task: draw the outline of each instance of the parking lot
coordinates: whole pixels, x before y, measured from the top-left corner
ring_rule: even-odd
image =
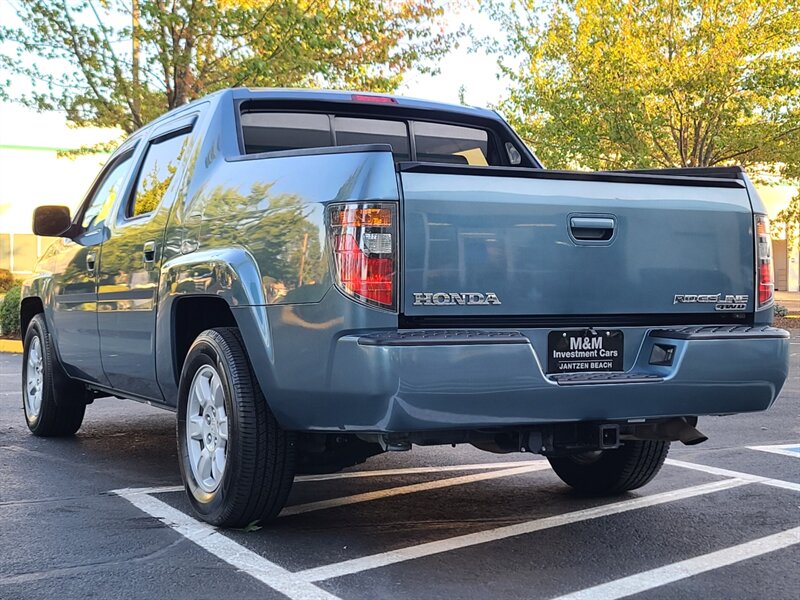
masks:
[[[650,486],[617,498],[589,499],[572,494],[537,455],[491,455],[468,447],[417,448],[410,452],[386,454],[340,474],[298,477],[287,507],[275,524],[250,531],[218,531],[192,518],[179,483],[173,414],[130,401],[102,398],[88,408],[84,427],[74,439],[38,439],[27,433],[21,408],[19,355],[0,355],[0,599],[43,598],[471,598],[743,598],[797,599],[800,581],[800,342],[792,341],[792,375],[779,401],[765,414],[701,419],[699,427],[710,440],[692,449],[674,443],[668,463]]]

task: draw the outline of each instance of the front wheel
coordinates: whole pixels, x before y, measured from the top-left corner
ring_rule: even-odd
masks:
[[[23,393],[23,407],[28,427],[34,435],[42,437],[53,437],[70,436],[76,433],[83,421],[86,405],[86,392],[83,384],[70,379],[64,371],[58,359],[43,314],[37,314],[32,319],[27,329],[24,340],[22,377]]]
[[[614,495],[642,487],[651,481],[660,470],[666,458],[671,443],[662,441],[640,440],[638,441],[627,441],[618,449],[582,453],[569,456],[548,458],[555,473],[567,484],[582,493],[590,495]]]
[[[201,332],[190,349],[183,367],[179,388],[177,426],[180,466],[187,494],[194,509],[203,520],[220,527],[242,527],[274,518],[283,507],[292,485],[295,469],[295,446],[294,435],[281,429],[270,410],[255,378],[237,328],[217,328]]]

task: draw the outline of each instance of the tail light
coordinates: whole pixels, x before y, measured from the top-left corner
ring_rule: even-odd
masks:
[[[756,243],[756,253],[757,305],[757,309],[763,308],[770,304],[773,300],[774,290],[774,278],[771,251],[771,243],[769,221],[766,215],[756,214],[755,219]]]
[[[391,203],[348,203],[329,205],[326,218],[334,281],[338,289],[346,295],[370,305],[392,310],[397,308],[397,214],[396,205]]]

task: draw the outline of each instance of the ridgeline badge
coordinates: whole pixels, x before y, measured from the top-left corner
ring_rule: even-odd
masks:
[[[747,304],[749,299],[749,295],[733,295],[711,294],[675,294],[673,304],[694,303],[706,303],[715,304],[715,311],[741,311],[746,310]]]

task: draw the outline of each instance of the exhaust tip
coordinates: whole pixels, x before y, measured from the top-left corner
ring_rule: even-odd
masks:
[[[704,442],[708,440],[708,437],[703,434],[698,430],[690,425],[686,424],[686,426],[681,429],[679,436],[680,441],[685,445],[690,446],[696,445]]]

